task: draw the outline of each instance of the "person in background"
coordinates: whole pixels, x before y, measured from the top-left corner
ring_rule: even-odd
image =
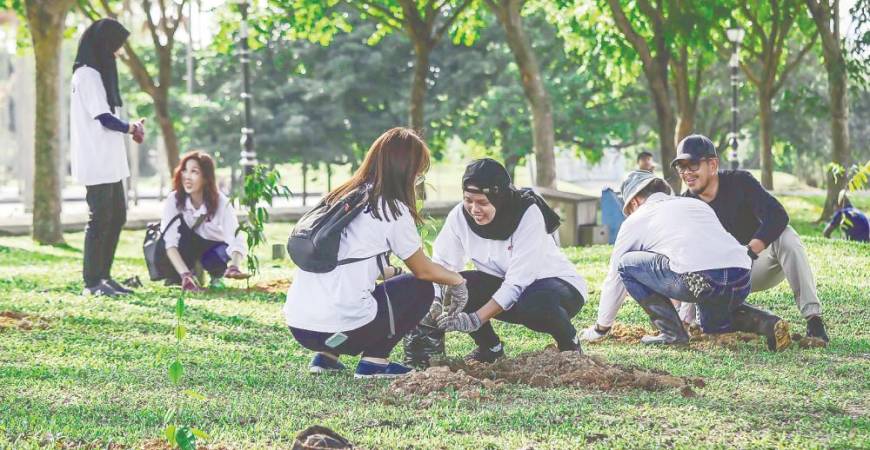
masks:
[[[646,171],[652,173],[655,171],[656,165],[654,161],[652,153],[646,151],[642,151],[638,156],[636,161],[637,163],[637,170],[641,170]]]
[[[602,287],[597,324],[583,331],[585,341],[600,340],[610,330],[601,327],[609,327],[627,294],[632,296],[647,314],[660,333],[655,336],[644,336],[640,343],[650,345],[686,345],[689,337],[670,299],[699,304],[701,329],[706,333],[721,333],[735,331],[751,332],[764,336],[769,350],[778,352],[791,344],[787,321],[744,302],[750,291],[750,270],[753,264],[748,250],[726,231],[711,208],[697,199],[671,196],[671,187],[664,180],[644,171],[634,171],[626,178],[621,190],[625,204],[623,211],[627,218],[620,230],[610,258],[610,268]]]
[[[236,233],[239,225],[234,208],[227,197],[218,191],[215,179],[215,165],[213,159],[207,154],[197,150],[183,155],[173,174],[173,191],[165,199],[160,228],[164,231],[165,252],[176,272],[167,275],[167,284],[180,284],[183,290],[197,292],[203,291],[194,274],[194,268],[198,263],[210,276],[210,287],[222,287],[222,278],[243,279],[249,277],[239,269],[247,253],[244,237]]]
[[[293,336],[301,346],[315,352],[308,369],[312,373],[336,372],[346,368],[339,360],[340,355],[361,355],[354,378],[377,378],[396,377],[409,373],[412,369],[389,359],[393,349],[407,332],[416,327],[429,310],[435,295],[433,283],[451,286],[451,290],[464,291],[465,281],[459,274],[434,263],[425,255],[417,225],[423,221],[416,209],[415,187],[421,183],[430,163],[429,149],[424,142],[412,129],[393,127],[374,141],[360,166],[350,180],[330,192],[323,201],[331,206],[360,189],[368,190],[367,207],[350,221],[342,231],[338,252],[338,260],[354,261],[337,266],[327,273],[318,273],[297,269],[283,309],[286,322]],[[389,269],[380,256],[390,251],[404,262],[412,273],[397,276],[384,270],[385,282],[375,285],[382,268]],[[467,297],[467,292],[454,296]]]
[[[842,190],[838,197],[837,210],[823,232],[825,238],[830,238],[833,231],[839,228],[847,240],[862,242],[870,242],[870,224],[866,215],[861,211],[853,207],[847,196],[846,190]]]
[[[134,140],[140,143],[144,140],[144,119],[130,123],[123,121],[116,115],[117,109],[123,105],[119,90],[116,57],[130,33],[123,25],[112,19],[100,19],[89,26],[81,37],[73,67],[70,101],[70,146],[72,175],[86,187],[86,200],[89,211],[89,218],[85,231],[83,262],[84,295],[110,296],[125,295],[134,292],[113,280],[111,271],[121,230],[126,220],[126,201],[123,180],[130,175],[126,153],[125,134],[132,134]]]

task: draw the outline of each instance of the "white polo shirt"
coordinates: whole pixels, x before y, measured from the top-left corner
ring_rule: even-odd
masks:
[[[88,186],[117,182],[130,176],[123,133],[105,128],[96,117],[102,114],[111,112],[104,86],[99,72],[91,67],[83,66],[74,71],[71,82],[70,113],[70,145],[72,174],[79,183]]]
[[[505,310],[511,309],[523,291],[536,280],[547,278],[559,278],[571,284],[586,300],[588,295],[586,282],[567,258],[557,246],[553,237],[547,233],[543,215],[537,205],[531,205],[525,212],[517,228],[509,239],[501,241],[482,238],[471,230],[462,212],[463,205],[459,204],[449,213],[444,225],[433,246],[433,261],[455,271],[462,271],[469,260],[473,263],[476,269],[505,280],[492,298]]]
[[[746,248],[724,229],[712,208],[701,200],[684,197],[676,197],[661,193],[654,193],[640,207],[623,222],[618,233],[611,256],[609,271],[603,284],[597,322],[600,326],[611,326],[625,298],[627,291],[618,272],[619,263],[624,254],[631,251],[644,251],[660,254],[668,257],[671,270],[678,274],[716,269],[735,268],[751,269],[751,261]]]
[[[283,310],[287,325],[296,328],[320,332],[333,332],[353,330],[371,322],[377,314],[377,305],[372,293],[375,288],[377,279],[380,274],[376,259],[369,257],[390,251],[402,260],[406,260],[422,247],[422,242],[414,221],[407,207],[399,202],[400,216],[395,220],[389,211],[379,213],[381,219],[374,218],[370,213],[362,212],[347,225],[339,243],[338,259],[357,258],[369,258],[364,260],[336,267],[333,271],[326,273],[312,273],[297,268]],[[391,293],[394,301],[401,298],[400,293]],[[409,302],[415,299],[402,299]]]

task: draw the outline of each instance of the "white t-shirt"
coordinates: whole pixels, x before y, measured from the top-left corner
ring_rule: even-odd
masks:
[[[247,253],[246,243],[243,234],[236,234],[239,224],[235,211],[228,198],[221,193],[219,197],[217,209],[211,219],[205,219],[197,228],[194,233],[205,239],[222,242],[228,244],[227,253],[231,258],[233,252],[239,252],[244,257]],[[179,212],[188,227],[192,227],[201,216],[207,214],[207,209],[204,202],[199,208],[195,208],[188,195],[184,207],[181,211],[177,208],[175,190],[169,194],[164,203],[164,207],[161,222],[161,230],[164,230],[164,240],[166,249],[177,248],[180,238],[178,221],[174,222],[171,228],[166,227]]]
[[[102,79],[98,71],[87,66],[83,66],[74,71],[71,82],[70,119],[70,144],[72,174],[79,183],[87,186],[117,182],[130,176],[123,133],[105,128],[96,117],[105,113],[111,113]]]
[[[433,261],[455,271],[462,271],[469,259],[477,270],[505,279],[502,284],[492,297],[503,309],[508,310],[514,305],[523,291],[536,280],[547,278],[558,278],[570,283],[586,300],[588,295],[586,282],[557,246],[553,237],[547,233],[543,215],[537,205],[531,205],[524,214],[512,236],[506,240],[494,240],[482,238],[472,231],[467,222],[462,211],[463,205],[459,203],[448,215],[443,228],[436,239],[433,249]]]
[[[619,263],[624,254],[631,251],[644,251],[660,254],[669,258],[670,269],[678,274],[716,269],[735,268],[751,269],[751,261],[746,248],[724,229],[711,207],[699,199],[672,196],[662,193],[654,193],[640,207],[623,222],[618,233],[611,256],[609,272],[603,284],[597,322],[600,326],[611,326],[625,298],[627,291],[618,272]]]
[[[380,272],[375,257],[339,266],[329,273],[311,273],[297,268],[283,310],[287,324],[291,327],[320,332],[333,332],[353,330],[371,322],[377,314],[377,304],[372,294]],[[394,220],[389,210],[379,213],[381,219],[375,219],[370,213],[362,212],[347,225],[340,241],[338,259],[370,257],[390,251],[402,260],[406,260],[422,247],[422,242],[413,219],[407,207],[399,202],[400,216]]]

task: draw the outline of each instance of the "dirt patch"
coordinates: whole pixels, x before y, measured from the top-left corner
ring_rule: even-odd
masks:
[[[658,335],[658,331],[649,330],[641,326],[618,323],[614,323],[609,334],[609,338],[624,343],[639,343],[641,338],[646,335]]]
[[[144,450],[173,450],[177,447],[170,446],[166,439],[153,439],[136,446],[129,447]],[[227,447],[223,445],[215,444],[217,445],[196,445],[197,450],[229,450],[233,447]],[[119,449],[126,447],[117,447]]]
[[[791,335],[792,345],[796,344],[799,348],[803,349],[810,348],[823,348],[827,347],[827,342],[819,338],[813,337],[803,336],[797,333]]]
[[[696,396],[693,387],[704,387],[703,379],[679,377],[670,374],[608,364],[598,357],[583,355],[573,352],[560,352],[553,347],[542,351],[527,353],[514,358],[505,358],[491,364],[453,360],[437,362],[445,365],[431,368],[395,380],[389,388],[398,395],[415,394],[434,398],[449,390],[457,391],[462,398],[484,398],[481,389],[496,389],[505,384],[519,384],[542,388],[563,387],[591,388],[608,391],[618,389],[641,389],[648,390],[679,389],[684,396]]]
[[[9,311],[0,311],[0,331],[3,331],[7,329],[15,329],[27,331],[38,329],[45,329],[49,327],[48,321],[38,316]]]
[[[346,439],[334,431],[326,427],[317,425],[306,428],[296,436],[292,450],[327,450],[331,449],[340,450],[353,450],[357,448]]]
[[[256,291],[272,294],[286,294],[292,282],[286,279],[275,280],[265,281],[258,283],[250,288]]]

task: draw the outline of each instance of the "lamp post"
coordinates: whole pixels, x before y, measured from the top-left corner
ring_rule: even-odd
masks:
[[[732,114],[731,131],[729,139],[729,143],[731,150],[729,158],[731,162],[731,168],[736,170],[739,166],[738,155],[738,126],[737,122],[738,106],[738,85],[739,63],[739,47],[745,35],[745,30],[736,25],[732,18],[731,27],[726,30],[727,38],[733,45],[733,52],[729,64],[731,71],[731,79],[732,101],[731,110]]]
[[[248,14],[248,4],[247,0],[235,0],[240,10],[242,18],[240,29],[239,55],[242,68],[242,72],[243,90],[241,94],[244,104],[244,109],[243,126],[241,130],[241,137],[240,141],[241,149],[241,158],[240,162],[244,169],[244,176],[249,175],[257,163],[256,152],[254,148],[254,130],[252,125],[251,108],[252,95],[250,91],[250,75],[249,71],[250,55],[248,44],[248,26],[247,22]]]

